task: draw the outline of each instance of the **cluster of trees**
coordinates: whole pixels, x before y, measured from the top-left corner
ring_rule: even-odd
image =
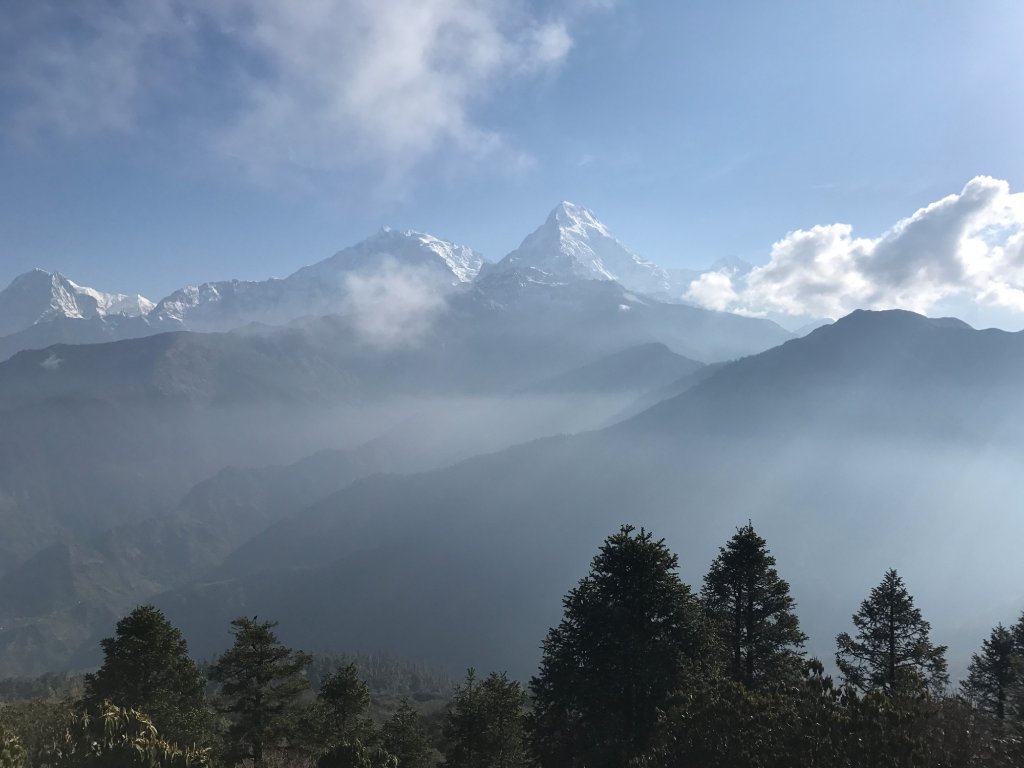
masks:
[[[563,621],[547,635],[540,673],[531,682],[530,740],[541,768],[675,767],[892,766],[1024,766],[1023,668],[1024,648],[1011,630],[998,628],[971,662],[970,675],[960,692],[950,690],[944,647],[932,644],[929,627],[897,572],[890,569],[852,617],[854,631],[837,636],[835,661],[843,680],[836,684],[817,660],[807,658],[793,598],[763,538],[747,524],[720,551],[697,594],[677,577],[677,557],[648,532],[625,527],[607,540],[592,563],[589,575],[566,597]]]
[[[114,637],[103,640],[104,665],[85,679],[83,696],[47,718],[25,714],[13,721],[0,708],[0,768],[31,766],[316,766],[320,768],[425,768],[441,764],[455,768],[781,768],[790,766],[926,768],[1024,766],[1024,616],[1012,627],[997,626],[971,661],[969,674],[958,692],[950,688],[944,647],[933,644],[928,625],[896,570],[889,570],[852,616],[853,631],[837,636],[835,660],[842,680],[834,683],[818,660],[808,659],[794,601],[763,538],[748,523],[721,549],[697,593],[679,579],[677,557],[649,532],[625,526],[603,543],[588,573],[564,599],[564,619],[544,638],[541,668],[526,688],[498,672],[481,679],[471,670],[434,724],[406,698],[385,717],[371,717],[371,692],[351,662],[311,674],[312,657],[282,645],[271,622],[240,617],[231,624],[235,643],[203,673],[189,657],[184,637],[155,607],[142,606],[120,621]]]

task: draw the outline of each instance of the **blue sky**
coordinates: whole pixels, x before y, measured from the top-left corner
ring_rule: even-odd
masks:
[[[1004,210],[1019,211],[1024,178],[1024,4],[1013,0],[971,2],[680,2],[473,0],[314,0],[284,4],[265,0],[164,0],[6,3],[0,41],[0,284],[37,265],[105,290],[140,291],[156,299],[183,284],[212,279],[281,276],[367,236],[382,225],[420,229],[470,245],[495,260],[513,248],[561,198],[588,205],[630,248],[665,266],[703,267],[727,255],[766,265],[787,233],[840,222],[851,226],[843,264],[863,264],[857,238],[880,238],[902,219],[987,175],[1003,183],[990,197]],[[1018,278],[1002,268],[973,289],[972,300],[1019,314],[1024,306]],[[710,305],[754,313],[767,311],[733,281],[729,298],[697,292]],[[942,300],[924,301],[919,279],[912,293],[884,292],[915,308],[941,308]]]

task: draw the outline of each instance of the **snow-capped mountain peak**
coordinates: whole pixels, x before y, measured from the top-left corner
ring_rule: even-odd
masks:
[[[155,307],[155,303],[140,294],[105,293],[85,286],[81,286],[70,280],[65,281],[79,297],[86,297],[95,303],[97,315],[103,317],[111,315],[122,315],[130,317],[141,316],[147,314]]]
[[[568,201],[562,201],[550,212],[546,225],[554,225],[559,227],[562,232],[584,237],[588,236],[588,230],[593,232],[603,237],[613,238],[606,226],[595,216],[591,210]]]
[[[479,272],[484,259],[471,248],[438,238],[430,234],[411,230],[398,230],[385,226],[369,238],[342,250],[325,260],[299,270],[287,278],[287,282],[303,283],[312,280],[336,279],[338,275],[356,271],[371,270],[380,266],[386,259],[404,266],[434,270],[442,281],[452,283],[463,283],[472,281]]]
[[[149,317],[155,327],[186,327],[199,330],[224,330],[255,321],[273,323],[286,322],[305,315],[326,314],[345,310],[350,275],[374,273],[379,270],[414,269],[418,278],[436,283],[439,289],[470,282],[477,276],[483,263],[482,257],[471,249],[422,232],[393,229],[385,226],[365,240],[342,250],[322,261],[302,268],[285,278],[259,281],[221,281],[183,288],[162,300]]]
[[[15,278],[7,288],[0,292],[0,337],[24,330],[36,324],[61,318],[74,319],[97,319],[115,315],[129,317],[144,315],[155,305],[144,296],[102,292],[74,282],[58,272],[49,272],[39,269],[34,269]]]
[[[505,257],[496,267],[500,270],[534,269],[546,274],[553,283],[577,279],[614,280],[631,290],[666,298],[677,298],[683,291],[669,272],[626,248],[589,209],[564,200],[553,209],[542,226],[529,235],[517,249]]]

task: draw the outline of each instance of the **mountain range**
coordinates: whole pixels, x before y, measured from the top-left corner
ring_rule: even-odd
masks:
[[[226,331],[253,323],[280,324],[306,317],[351,310],[354,295],[371,279],[371,286],[401,279],[417,291],[448,296],[470,288],[481,275],[492,289],[502,284],[539,284],[553,286],[586,281],[611,281],[648,299],[677,304],[698,272],[663,269],[626,249],[588,209],[563,201],[518,248],[493,265],[472,249],[420,232],[383,229],[367,239],[284,278],[255,281],[219,281],[184,287],[154,303],[144,297],[104,293],[78,285],[60,274],[37,270],[18,276],[0,295],[0,361],[23,349],[39,349],[58,343],[90,343],[139,337],[169,330]]]
[[[387,230],[279,281],[206,283],[150,304],[144,298],[107,295],[40,271],[18,279],[0,297],[8,356],[0,368],[0,676],[88,668],[115,619],[140,601],[155,601],[183,628],[195,653],[206,658],[228,643],[227,622],[240,613],[278,618],[283,638],[309,650],[382,651],[459,670],[470,664],[528,675],[537,661],[537,645],[601,539],[624,522],[650,527],[681,554],[683,577],[697,585],[717,546],[749,518],[767,538],[798,601],[813,653],[828,659],[831,640],[878,576],[892,565],[906,576],[936,631],[960,659],[995,622],[1020,610],[1022,566],[1014,548],[1024,529],[1015,511],[1024,424],[1024,335],[972,328],[959,320],[896,311],[858,312],[800,336],[767,321],[697,308],[677,300],[686,279],[630,253],[589,211],[563,202],[517,249],[497,263],[427,234]]]

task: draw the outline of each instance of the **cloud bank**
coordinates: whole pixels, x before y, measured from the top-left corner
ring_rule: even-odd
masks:
[[[969,181],[963,190],[923,207],[876,238],[855,237],[851,225],[838,223],[793,231],[772,245],[768,263],[743,274],[728,268],[707,272],[691,283],[685,298],[701,306],[755,316],[782,318],[837,318],[856,309],[904,308],[923,313],[960,310],[969,315],[978,307],[1024,314],[1024,193],[1011,193],[1008,182],[981,175]]]
[[[0,55],[0,87],[7,95],[6,121],[28,136],[42,132],[74,137],[95,132],[126,132],[192,117],[206,129],[197,144],[229,158],[253,175],[276,181],[282,173],[335,172],[374,166],[385,176],[399,176],[441,151],[452,150],[452,156],[519,166],[529,160],[507,137],[479,123],[474,110],[507,85],[555,69],[572,49],[571,24],[601,3],[555,2],[541,16],[520,0],[201,0],[89,0],[72,4],[42,1],[16,5],[0,39],[8,53]]]

